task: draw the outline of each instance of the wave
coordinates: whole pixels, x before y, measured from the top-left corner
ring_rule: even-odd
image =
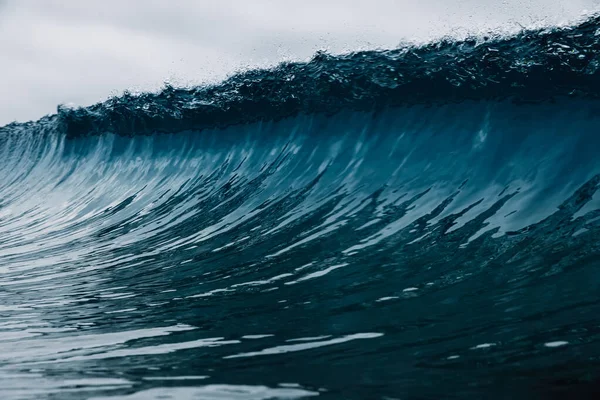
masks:
[[[100,395],[152,399],[167,395],[252,399],[318,397],[333,398],[559,398],[576,394],[581,398],[596,398],[599,376],[598,277],[600,262],[600,136],[600,103],[597,97],[598,17],[575,26],[523,32],[510,38],[476,38],[387,51],[362,52],[339,56],[319,54],[308,63],[285,63],[273,69],[243,72],[216,86],[181,89],[169,87],[157,94],[124,95],[88,108],[66,109],[37,121],[0,127],[0,344],[0,393],[5,398],[87,398]]]

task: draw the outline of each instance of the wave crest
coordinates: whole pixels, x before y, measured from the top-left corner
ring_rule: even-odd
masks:
[[[258,69],[239,73],[216,85],[181,88],[166,86],[161,92],[136,95],[128,93],[88,107],[72,109],[60,106],[57,114],[40,120],[42,125],[49,125],[71,137],[109,132],[124,135],[146,134],[215,128],[264,120],[276,120],[300,114],[333,113],[346,109],[369,111],[392,106],[482,100],[546,101],[563,96],[597,98],[600,92],[600,16],[594,16],[576,26],[525,31],[508,38],[475,37],[460,41],[446,39],[423,46],[408,46],[392,50],[364,51],[337,56],[319,52],[308,62],[288,62],[271,69]]]

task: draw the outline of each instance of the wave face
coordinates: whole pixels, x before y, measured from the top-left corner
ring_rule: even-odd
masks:
[[[337,57],[320,54],[307,64],[285,64],[269,71],[249,71],[216,86],[190,89],[167,88],[159,94],[127,95],[85,109],[65,110],[36,122],[9,125],[0,129],[0,392],[5,399],[155,398],[257,399],[318,397],[328,399],[507,399],[597,398],[600,378],[600,272],[600,135],[597,18],[575,27],[523,33],[509,39],[484,38],[389,51],[356,53]]]

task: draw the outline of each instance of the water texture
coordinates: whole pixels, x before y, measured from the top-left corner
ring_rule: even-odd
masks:
[[[5,399],[455,399],[594,399],[600,396],[600,80],[600,18],[594,16],[576,26],[523,32],[513,37],[479,37],[460,42],[447,40],[424,46],[335,56],[319,53],[308,63],[287,63],[270,70],[248,70],[214,86],[165,89],[159,93],[127,94],[87,108],[65,109],[35,122],[0,127],[0,398]]]

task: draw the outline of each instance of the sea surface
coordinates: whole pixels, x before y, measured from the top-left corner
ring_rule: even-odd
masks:
[[[600,17],[592,17],[574,26],[522,32],[513,36],[478,36],[463,41],[443,40],[422,46],[334,55],[319,52],[309,62],[285,63],[272,69],[243,71],[216,85],[187,88],[166,87],[158,93],[126,94],[86,108],[58,107],[56,114],[28,123],[16,123],[0,128],[0,399],[384,399],[600,399]]]

